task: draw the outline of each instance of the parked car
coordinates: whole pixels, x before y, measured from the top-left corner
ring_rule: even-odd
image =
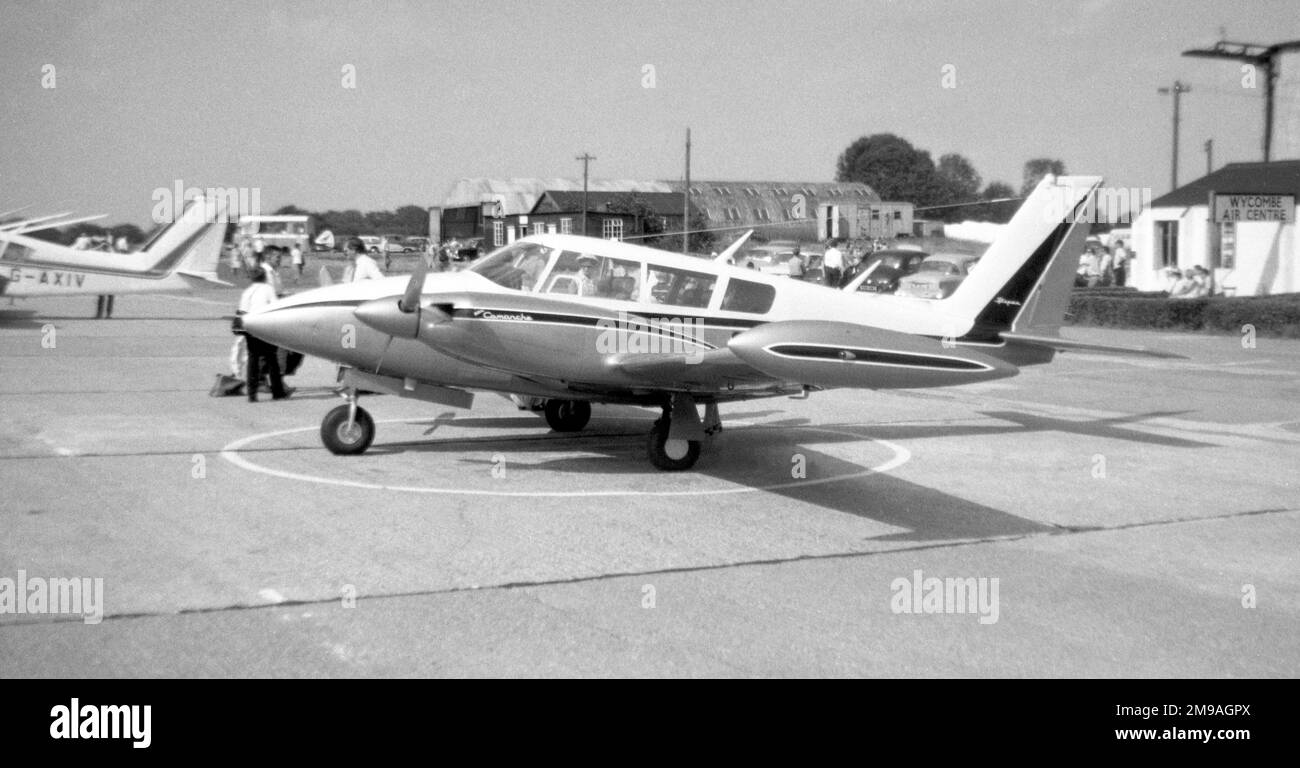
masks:
[[[878,293],[893,293],[897,290],[900,279],[916,272],[920,265],[930,254],[926,252],[908,249],[889,249],[876,252],[867,256],[858,264],[851,268],[845,278],[845,286],[862,277],[856,286],[856,291]]]
[[[365,245],[366,249],[369,253],[380,253],[381,238],[379,236],[367,235],[360,235],[359,238]]]
[[[750,260],[758,270],[768,274],[789,275],[789,262],[793,255],[793,245],[777,245],[769,244],[751,249],[736,259],[737,265],[744,267]],[[804,260],[804,280],[817,281],[822,280],[822,258],[824,254],[821,246],[800,246],[801,255]]]
[[[967,254],[936,254],[925,258],[918,267],[916,272],[900,279],[895,295],[934,299],[943,299],[951,295],[970,272],[980,257]]]
[[[429,241],[429,237],[417,236],[406,237],[405,240],[406,245],[409,246],[412,251],[422,252],[427,249]]]
[[[387,253],[410,253],[415,251],[416,249],[406,242],[406,238],[399,235],[386,235],[381,237],[381,243]]]

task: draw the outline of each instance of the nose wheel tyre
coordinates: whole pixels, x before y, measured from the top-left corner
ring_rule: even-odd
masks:
[[[659,420],[655,425],[648,438],[648,455],[651,462],[658,469],[669,471],[680,471],[690,469],[698,460],[701,450],[701,441],[687,440],[669,440],[670,423],[666,420]]]
[[[324,444],[330,452],[339,455],[354,455],[363,453],[371,444],[375,435],[375,426],[373,420],[367,411],[359,407],[356,409],[355,420],[349,425],[349,405],[340,405],[328,412],[321,425],[321,437]]]
[[[551,429],[557,432],[577,432],[586,426],[591,416],[591,406],[589,402],[557,399],[551,399],[546,402],[544,410],[546,420]]]

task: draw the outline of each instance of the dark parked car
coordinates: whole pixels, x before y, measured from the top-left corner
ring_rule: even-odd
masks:
[[[919,250],[890,249],[878,251],[866,257],[844,277],[845,286],[869,272],[858,284],[856,290],[864,292],[885,293],[894,293],[897,289],[900,278],[915,272],[919,266],[930,254]]]

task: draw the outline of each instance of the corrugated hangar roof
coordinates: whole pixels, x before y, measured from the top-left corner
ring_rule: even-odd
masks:
[[[1152,201],[1151,207],[1182,207],[1207,204],[1209,192],[1229,193],[1292,194],[1300,198],[1300,160],[1246,163],[1232,163]]]
[[[881,202],[879,195],[867,185],[853,182],[806,182],[693,180],[691,186],[691,205],[711,220],[741,225],[763,226],[779,223],[796,223],[790,212],[795,195],[804,195],[806,208],[805,218],[814,215],[818,204],[828,203],[847,206]],[[516,178],[512,179],[464,178],[455,184],[443,203],[444,209],[472,206],[498,199],[502,200],[505,216],[528,214],[545,192],[581,192],[581,178]],[[625,179],[590,179],[588,191],[602,193],[682,193],[686,186],[683,180],[653,181]]]
[[[658,215],[678,216],[682,214],[683,199],[681,193],[663,192],[588,192],[588,211],[607,210],[609,204],[620,198],[634,195]],[[582,211],[583,191],[562,191],[548,190],[532,210],[533,213],[561,213]],[[548,210],[542,210],[548,198],[555,206]]]
[[[481,178],[463,178],[454,185],[443,202],[444,209],[472,206],[501,199],[505,215],[528,214],[545,191],[581,191],[583,187],[582,179],[556,178],[523,178],[503,179]],[[675,191],[663,182],[623,179],[589,179],[588,186],[589,191],[604,192],[625,192],[666,193]]]

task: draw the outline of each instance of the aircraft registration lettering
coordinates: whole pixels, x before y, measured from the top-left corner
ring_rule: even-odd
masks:
[[[85,274],[81,273],[63,272],[47,270],[42,270],[39,274],[29,273],[25,276],[30,280],[35,280],[38,284],[72,288],[83,286]],[[14,280],[17,280],[21,270],[14,269],[13,274]]]

